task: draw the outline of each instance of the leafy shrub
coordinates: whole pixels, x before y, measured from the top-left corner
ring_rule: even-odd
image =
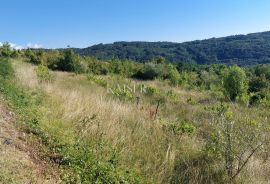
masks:
[[[159,91],[156,87],[152,86],[148,86],[144,89],[146,89],[146,94],[149,95],[153,95],[158,93]]]
[[[92,61],[88,61],[88,72],[91,73],[98,75],[105,75],[109,73],[108,64],[107,62],[103,62],[96,60],[90,60]]]
[[[255,76],[261,76],[259,77],[265,76],[266,78],[266,79],[270,80],[270,65],[257,65],[255,68],[255,72],[253,72],[257,75]]]
[[[150,63],[146,63],[144,66],[144,68],[136,73],[136,74],[133,75],[133,77],[146,80],[151,80],[159,77],[163,77],[164,65],[160,64]]]
[[[178,121],[166,124],[164,124],[165,128],[170,131],[171,131],[175,134],[177,135],[178,134],[192,134],[196,131],[196,127],[190,122],[186,120],[181,120],[183,121]]]
[[[134,97],[132,93],[133,92],[128,91],[130,90],[117,88],[116,89],[112,91],[114,96],[115,96],[121,100],[129,100],[127,101],[134,99]]]
[[[172,85],[178,85],[180,81],[180,76],[181,78],[180,74],[174,65],[170,64],[168,65],[167,66],[168,74],[167,78],[169,79]]]
[[[270,92],[268,90],[264,90],[256,93],[251,94],[250,100],[249,104],[250,102],[250,105],[259,105],[270,106]]]
[[[256,76],[252,77],[250,81],[249,82],[249,87],[248,91],[251,92],[258,92],[264,89],[265,89],[270,86],[270,82],[266,79],[264,75],[263,76],[257,77]]]
[[[108,62],[109,68],[109,72],[111,73],[118,74],[125,77],[131,77],[136,73],[142,68],[143,64],[134,62],[135,61],[125,60],[123,61],[116,59],[113,60]]]
[[[141,183],[140,177],[136,176],[133,172],[127,171],[118,167],[117,156],[114,150],[111,149],[107,150],[107,162],[105,159],[101,159],[102,156],[99,149],[103,149],[105,142],[102,147],[101,145],[97,146],[93,145],[89,146],[89,144],[85,145],[79,143],[75,145],[67,147],[61,151],[65,156],[61,161],[62,165],[67,166],[72,168],[71,172],[66,172],[62,177],[63,180],[68,183],[128,183]]]
[[[248,88],[247,77],[244,70],[239,67],[234,65],[235,66],[230,67],[229,71],[228,72],[224,78],[224,86],[225,92],[232,101],[235,101],[237,97],[240,97],[246,94]]]
[[[10,57],[11,56],[13,52],[9,43],[7,42],[3,43],[3,44],[0,48],[0,56],[6,57]]]
[[[39,81],[42,82],[48,82],[52,81],[53,76],[50,72],[47,66],[42,65],[38,65],[38,66],[35,70]]]
[[[100,77],[98,77],[92,74],[88,74],[87,77],[88,80],[91,81],[92,81],[103,87],[107,87],[107,81],[104,79]]]
[[[63,57],[60,57],[59,60],[57,60],[54,66],[56,70],[66,71],[71,72],[80,73],[84,72],[84,67],[80,61],[79,62],[80,57],[74,53],[74,51],[70,49],[68,49],[63,52]]]

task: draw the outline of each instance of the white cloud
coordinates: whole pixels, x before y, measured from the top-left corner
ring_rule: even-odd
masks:
[[[20,50],[24,48],[23,46],[15,44],[16,43],[9,43],[11,47],[12,48],[16,50]]]
[[[31,43],[28,43],[27,46],[29,48],[40,48],[44,47],[40,44],[33,43],[35,44]]]
[[[34,48],[34,49],[38,48],[42,48],[44,46],[40,44],[30,43],[29,42],[26,46],[18,45],[19,44],[9,42],[10,46],[12,49],[19,50],[27,48]],[[3,42],[0,42],[0,46],[4,45],[3,44]]]

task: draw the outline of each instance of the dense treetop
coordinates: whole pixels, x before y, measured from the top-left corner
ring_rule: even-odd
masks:
[[[238,35],[219,38],[214,38],[181,43],[163,42],[116,42],[112,44],[100,44],[82,49],[75,49],[78,54],[96,56],[97,58],[106,60],[114,58],[135,60],[141,62],[150,60],[159,57],[164,57],[166,60],[174,62],[191,62],[201,64],[223,63],[228,64],[236,64],[244,66],[257,64],[270,63],[270,32],[263,32],[259,33],[255,33],[244,35]]]

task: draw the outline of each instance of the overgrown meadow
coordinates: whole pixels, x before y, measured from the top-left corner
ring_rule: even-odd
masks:
[[[44,156],[59,166],[63,183],[255,183],[269,183],[270,168],[269,163],[270,73],[270,65],[259,65],[247,68],[219,64],[209,65],[199,65],[182,62],[176,63],[171,63],[160,57],[141,63],[115,59],[107,61],[102,61],[95,58],[76,55],[71,49],[63,50],[28,50],[12,51],[6,43],[0,50],[0,90],[20,120],[20,128],[27,133],[29,140],[39,142]]]

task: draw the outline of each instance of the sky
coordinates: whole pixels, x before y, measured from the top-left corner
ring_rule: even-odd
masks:
[[[63,48],[68,46],[84,48],[99,43],[111,43],[117,41],[165,41],[180,42],[232,35],[266,31],[270,31],[270,0],[0,0],[0,42],[8,41],[18,48],[29,47]]]

